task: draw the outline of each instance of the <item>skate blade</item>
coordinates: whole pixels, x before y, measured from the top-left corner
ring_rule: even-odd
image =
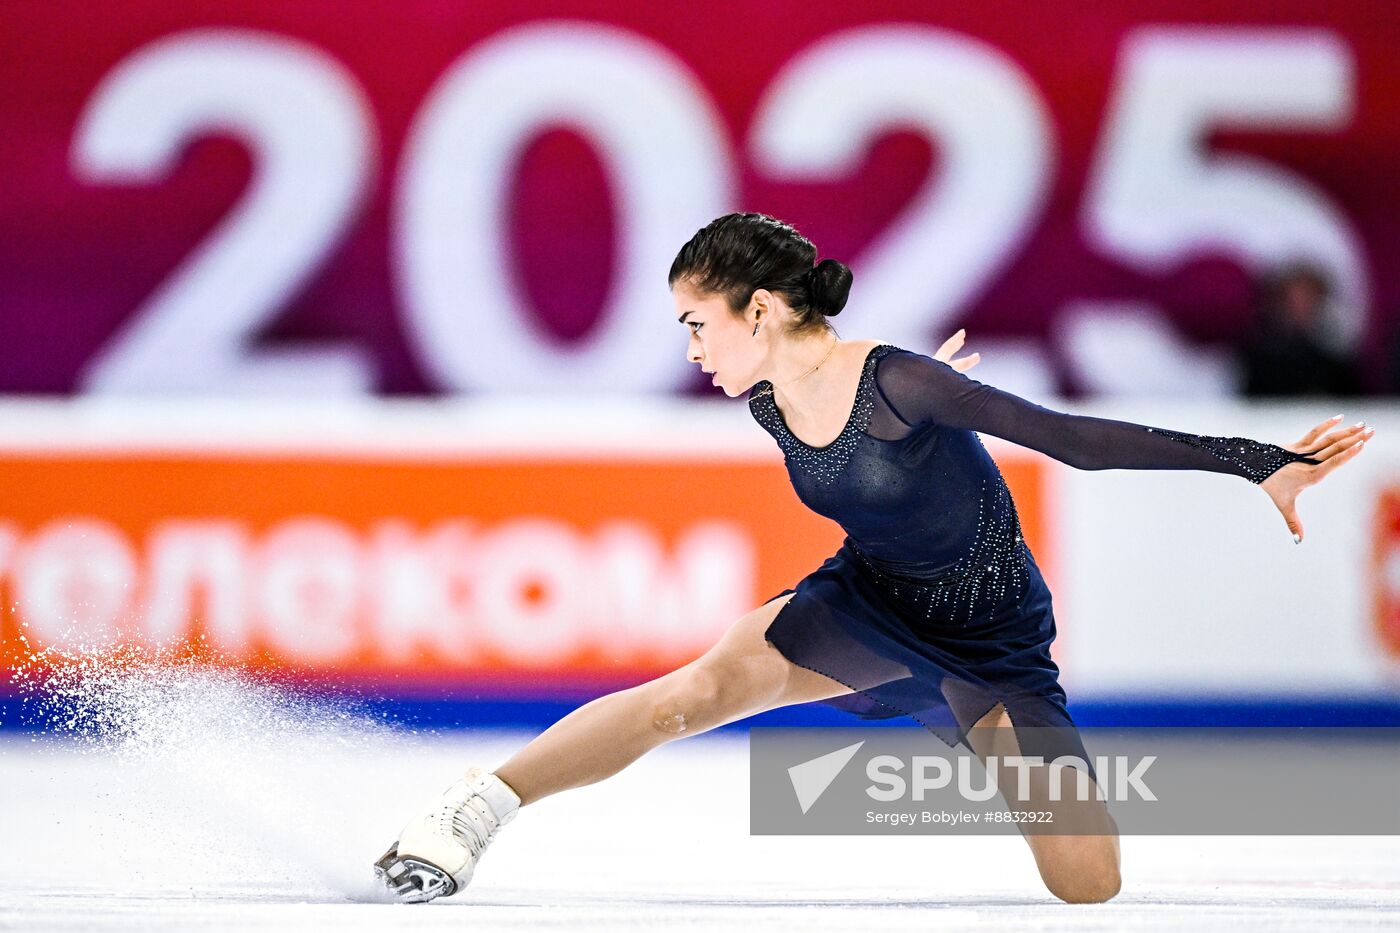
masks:
[[[374,865],[375,874],[397,898],[408,903],[424,903],[441,896],[451,896],[457,889],[457,884],[451,875],[431,863],[411,857],[399,857],[396,842]]]

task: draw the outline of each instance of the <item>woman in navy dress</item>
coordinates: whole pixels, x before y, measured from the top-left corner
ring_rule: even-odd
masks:
[[[730,397],[746,393],[752,416],[775,438],[800,501],[847,531],[840,548],[817,569],[736,622],[712,649],[670,675],[590,702],[550,727],[490,775],[514,791],[510,808],[611,775],[653,747],[776,707],[818,700],[868,719],[907,715],[950,744],[965,743],[983,758],[992,746],[971,740],[974,725],[1015,737],[1003,753],[1087,759],[1048,650],[1056,633],[1050,593],[1023,535],[1011,494],[976,432],[992,434],[1082,469],[1187,469],[1233,474],[1261,487],[1277,505],[1296,542],[1303,532],[1294,506],[1298,493],[1354,457],[1371,431],[1327,420],[1288,448],[1238,437],[1215,437],[1052,411],[964,376],[976,355],[953,361],[961,331],[932,357],[880,342],[839,340],[827,321],[845,305],[852,273],[831,258],[817,263],[815,247],[790,226],[764,214],[723,215],[702,229],[679,251],[668,276],[679,322],[689,330],[688,354]],[[1073,902],[1105,901],[1119,891],[1118,833],[1103,804],[1090,801],[1071,814],[1077,835],[1025,832],[1045,884],[1058,898]],[[1057,809],[1037,785],[1027,809]]]

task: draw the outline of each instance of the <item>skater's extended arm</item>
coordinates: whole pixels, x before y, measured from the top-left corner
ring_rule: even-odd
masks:
[[[920,354],[907,351],[889,354],[880,360],[875,378],[881,395],[896,415],[910,427],[930,421],[989,434],[1038,451],[1078,469],[1188,469],[1233,474],[1260,483],[1284,465],[1299,460],[1316,465],[1319,461],[1275,445],[1238,437],[1201,436],[1122,421],[1058,412],[974,380],[943,362]]]

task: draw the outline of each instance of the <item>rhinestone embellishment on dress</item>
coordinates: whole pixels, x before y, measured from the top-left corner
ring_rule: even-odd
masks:
[[[880,344],[870,350],[863,365],[851,414],[844,428],[834,441],[823,447],[812,447],[797,439],[787,427],[769,389],[771,385],[766,379],[754,385],[749,401],[754,418],[776,439],[790,465],[798,467],[822,485],[830,485],[840,477],[868,423],[874,404],[871,388],[876,361],[897,348],[892,345]]]
[[[959,560],[957,569],[948,579],[935,583],[922,583],[890,575],[858,548],[853,549],[861,564],[896,598],[913,607],[923,619],[939,624],[968,624],[979,607],[984,610],[987,604],[999,605],[1009,591],[1019,598],[1029,580],[1023,534],[1011,494],[998,470],[989,496],[987,479],[982,480],[976,532],[967,553]]]
[[[1294,453],[1276,445],[1264,443],[1241,437],[1221,437],[1201,436],[1165,429],[1148,427],[1147,430],[1207,451],[1219,458],[1240,468],[1251,482],[1259,484],[1283,466],[1296,461],[1320,463],[1304,454]]]

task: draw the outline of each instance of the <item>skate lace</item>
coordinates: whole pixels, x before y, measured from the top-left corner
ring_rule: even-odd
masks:
[[[488,817],[472,805],[476,801],[481,801],[482,806],[489,811],[489,805],[477,795],[467,799],[459,806],[447,808],[443,814],[449,818],[452,835],[468,848],[474,858],[479,856],[493,838],[494,830]]]

